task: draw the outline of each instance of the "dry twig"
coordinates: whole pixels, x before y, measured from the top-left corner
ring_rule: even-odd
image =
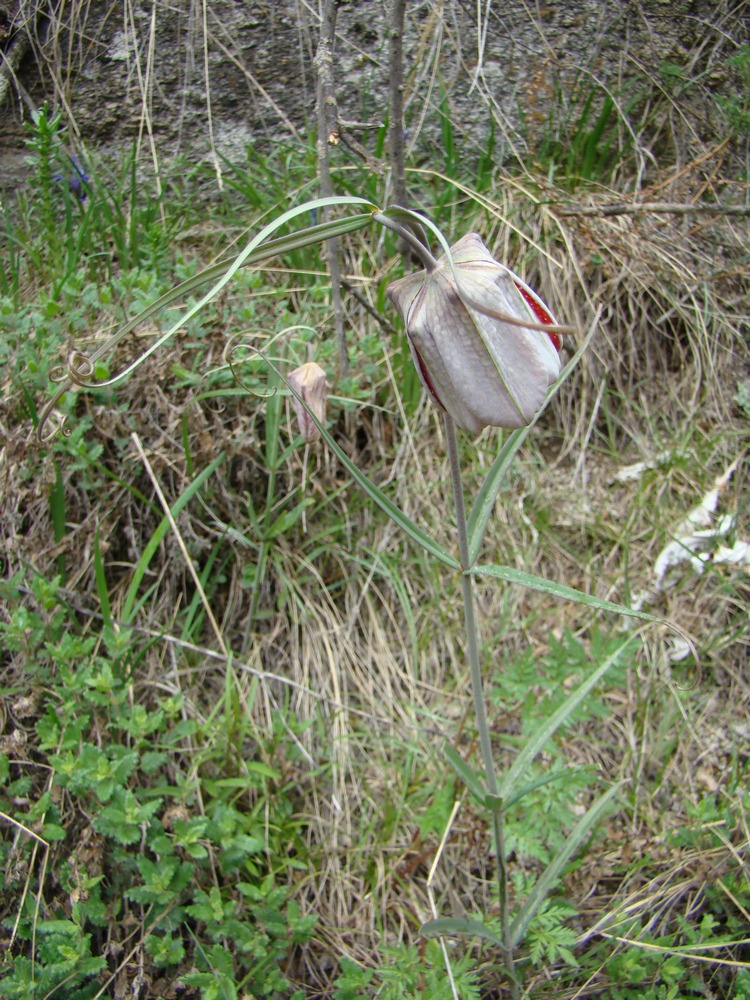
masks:
[[[644,202],[640,203],[624,202],[607,205],[568,206],[559,210],[558,215],[563,216],[590,216],[601,217],[622,215],[663,214],[686,215],[696,213],[725,216],[750,216],[750,206],[744,205],[694,204],[687,204],[660,202]]]
[[[338,116],[333,76],[333,57],[338,0],[326,0],[323,6],[323,15],[321,23],[318,50],[314,59],[318,78],[317,97],[317,114],[318,122],[317,153],[321,193],[323,197],[333,196],[333,191],[330,173],[329,148],[339,143]],[[346,377],[349,367],[344,324],[343,306],[341,296],[338,239],[331,239],[326,242],[331,286],[335,335],[338,347],[340,376]],[[328,214],[324,209],[323,216]]]

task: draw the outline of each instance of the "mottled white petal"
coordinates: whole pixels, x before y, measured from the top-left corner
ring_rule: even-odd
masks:
[[[443,257],[435,270],[407,276],[389,285],[388,294],[404,319],[415,363],[422,381],[434,402],[446,410],[458,425],[476,434],[486,425],[518,428],[529,424],[544,403],[549,387],[561,371],[558,351],[549,333],[537,327],[556,323],[541,299],[511,272],[493,259],[477,234],[467,234],[451,248],[452,263]]]
[[[560,357],[548,334],[542,330],[531,329],[507,323],[476,308],[468,308],[486,349],[496,368],[497,376],[514,411],[521,415],[521,422],[512,426],[523,426],[531,421],[543,403],[549,387],[560,373]],[[459,289],[470,301],[495,313],[504,313],[513,318],[525,318],[534,324],[539,324],[537,318],[518,290],[510,273],[501,267],[493,277],[486,267],[482,272],[474,272],[466,268],[459,272]]]

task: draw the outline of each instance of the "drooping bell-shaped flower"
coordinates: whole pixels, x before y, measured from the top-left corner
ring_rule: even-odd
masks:
[[[289,382],[297,393],[321,423],[325,420],[326,403],[329,386],[325,372],[316,362],[307,362],[289,374]],[[293,401],[302,437],[308,443],[316,440],[320,436],[320,432],[308,411],[297,398],[293,396]]]
[[[501,263],[496,262],[478,234],[469,233],[451,247],[452,263],[444,256],[433,270],[408,275],[388,285],[388,295],[404,320],[415,365],[430,398],[461,427],[476,434],[485,426],[516,428],[529,424],[543,405],[549,388],[559,374],[562,339],[554,329],[556,320],[537,294]]]

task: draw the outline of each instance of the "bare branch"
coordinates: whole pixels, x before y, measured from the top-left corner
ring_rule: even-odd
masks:
[[[607,205],[567,206],[559,210],[557,214],[561,216],[590,216],[601,217],[622,215],[657,214],[674,214],[679,215],[698,214],[746,216],[750,214],[750,206],[745,205],[693,204],[654,202],[643,202],[639,203],[620,203]]]
[[[403,35],[405,0],[391,0],[389,14],[390,58],[390,156],[393,175],[394,203],[408,209],[408,196],[406,187],[404,153],[403,87]]]
[[[317,122],[318,126],[317,153],[321,195],[325,197],[332,196],[333,191],[330,173],[329,150],[339,142],[338,110],[335,95],[333,72],[333,55],[335,40],[335,29],[339,0],[324,0],[318,48],[315,59],[315,66],[317,74]],[[340,375],[346,377],[349,368],[341,293],[338,238],[326,241],[331,287],[335,335],[338,347]],[[324,209],[323,218],[327,217],[328,211]]]

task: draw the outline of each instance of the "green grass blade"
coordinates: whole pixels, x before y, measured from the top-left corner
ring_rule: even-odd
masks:
[[[500,796],[504,802],[511,800],[513,791],[532,763],[558,728],[565,723],[612,666],[618,661],[621,656],[633,643],[633,636],[628,636],[591,674],[577,689],[573,691],[558,709],[547,719],[538,728],[529,738],[502,781]]]
[[[65,496],[64,485],[59,464],[55,460],[53,464],[55,476],[55,481],[50,493],[50,512],[53,528],[54,539],[56,543],[60,543],[64,538],[67,533],[66,525],[65,504]]]
[[[132,617],[139,588],[148,567],[161,541],[169,530],[170,524],[168,519],[165,515],[149,540],[137,564],[127,592],[121,617],[125,623],[129,623]],[[223,451],[215,460],[200,473],[170,509],[174,518],[183,509],[223,461],[225,457]]]
[[[530,574],[512,567],[493,564],[487,564],[472,567],[465,571],[470,574],[488,576],[547,594],[553,597],[584,605],[600,611],[636,618],[653,623],[665,623],[662,618],[587,594],[574,588]]]
[[[57,462],[53,461],[55,480],[50,492],[49,499],[50,515],[52,523],[54,539],[57,544],[61,543],[67,534],[65,506],[65,490],[60,468]],[[65,554],[62,550],[56,558],[57,570],[64,584],[66,578],[66,565]]]
[[[534,886],[511,924],[511,940],[514,947],[523,939],[531,921],[557,881],[568,862],[602,817],[612,799],[623,784],[618,782],[598,799],[593,804],[580,819],[557,854],[550,863]]]
[[[99,527],[97,527],[94,542],[94,566],[96,587],[102,614],[103,630],[107,639],[115,637],[109,597],[100,545]]]
[[[312,497],[304,497],[293,507],[281,513],[265,532],[263,540],[267,542],[280,535],[284,534],[292,528],[300,519],[304,511],[316,502]]]
[[[609,123],[614,104],[612,99],[609,95],[605,95],[603,106],[592,131],[587,137],[584,160],[581,172],[584,179],[598,179],[604,177],[604,162],[599,144],[606,127]]]
[[[39,425],[39,416],[36,407],[35,400],[23,379],[19,379],[18,382],[30,420],[35,428]]]
[[[187,473],[190,478],[194,475],[194,465],[192,457],[192,451],[190,443],[190,427],[187,409],[183,411],[181,418],[181,434]]]
[[[205,610],[200,592],[196,589],[190,602],[186,609],[184,623],[181,630],[181,639],[185,641],[199,641],[200,631],[205,615]],[[209,553],[207,560],[200,573],[200,581],[205,594],[210,597],[210,585],[214,570],[214,566],[217,558],[221,552],[226,537],[223,533]],[[220,565],[216,577],[220,576],[227,562],[225,559]]]

